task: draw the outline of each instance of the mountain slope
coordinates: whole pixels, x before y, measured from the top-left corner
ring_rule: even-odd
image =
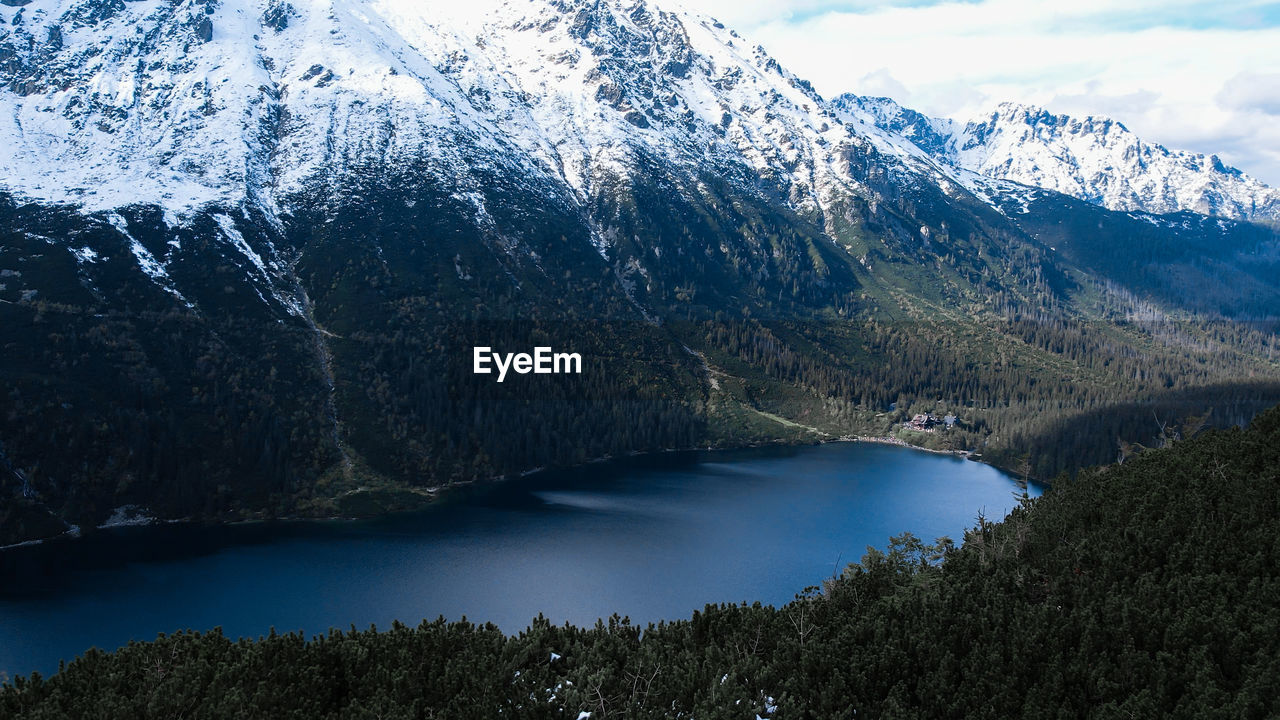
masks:
[[[899,432],[902,413],[948,410],[963,418],[955,433],[916,438],[1012,465],[1026,448],[1074,420],[1073,437],[1032,459],[1039,476],[1093,461],[1107,407],[1199,413],[1209,401],[1220,423],[1239,422],[1280,397],[1280,353],[1276,353],[1275,232],[1243,222],[1152,222],[947,166],[905,134],[833,108],[765,53],[710,19],[625,0],[540,0],[502,5],[493,14],[425,15],[417,4],[392,0],[272,1],[53,0],[5,10],[0,125],[14,151],[0,163],[0,373],[7,382],[0,422],[0,544],[101,523],[122,505],[142,505],[162,519],[356,515],[415,506],[444,486],[628,452]],[[583,354],[582,376],[518,376],[501,383],[472,372],[472,346],[522,353],[540,345]],[[1114,241],[1141,227],[1141,242],[1101,251],[1084,227],[1101,223]]]
[[[938,161],[988,177],[1059,192],[1113,210],[1166,214],[1183,211],[1238,220],[1280,220],[1280,192],[1211,156],[1173,150],[1141,140],[1120,123],[1107,118],[1090,116],[1080,119],[1014,103],[1002,103],[990,113],[962,125],[950,120],[929,118],[885,98],[843,95],[832,101],[833,108],[905,138]]]
[[[743,163],[756,173],[798,179],[803,167],[808,193],[849,181],[831,167],[840,154],[815,151],[815,144],[857,143],[824,113],[819,98],[765,56],[706,20],[686,21],[640,4],[617,13],[573,3],[516,4],[473,27],[440,27],[407,2],[341,2],[307,7],[247,0],[201,3],[65,2],[35,9],[5,37],[4,133],[16,150],[3,171],[10,190],[35,198],[104,210],[135,202],[156,203],[179,213],[207,202],[276,201],[315,189],[315,183],[337,180],[359,163],[429,158],[465,194],[470,164],[513,162],[516,175],[550,174],[582,195],[588,194],[596,173],[622,173],[635,152],[644,152],[669,162]]]

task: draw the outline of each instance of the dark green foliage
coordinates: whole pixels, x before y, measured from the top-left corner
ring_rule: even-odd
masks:
[[[172,267],[173,277],[199,273],[204,280],[183,285],[203,310],[192,310],[157,284],[137,284],[138,269],[125,238],[105,221],[32,206],[0,205],[0,254],[19,268],[17,277],[36,291],[27,301],[0,303],[0,438],[0,544],[62,532],[62,522],[44,523],[38,535],[13,523],[6,504],[16,494],[89,529],[122,503],[145,503],[166,516],[234,517],[246,505],[264,513],[280,513],[311,492],[312,479],[336,460],[323,417],[323,384],[310,331],[298,320],[262,302],[245,274],[217,256],[199,226],[175,234],[192,254]],[[93,276],[36,229],[97,250]],[[141,210],[131,216],[133,232],[161,250],[163,237],[152,232],[160,220]]]
[[[172,227],[156,207],[126,208],[120,218],[0,200],[0,545],[59,534],[72,523],[89,532],[124,504],[139,504],[158,517],[215,520],[249,517],[362,515],[415,507],[442,486],[633,452],[886,434],[937,449],[964,451],[1042,479],[1117,457],[1124,442],[1151,445],[1162,421],[1210,412],[1210,425],[1240,424],[1280,399],[1280,338],[1275,331],[1277,234],[1268,228],[1178,216],[1155,223],[1090,207],[1041,201],[1006,216],[972,199],[885,175],[870,148],[849,149],[850,171],[880,199],[836,198],[822,215],[741,167],[682,172],[652,158],[634,157],[626,177],[595,177],[591,198],[572,197],[521,172],[474,168],[475,190],[460,194],[436,167],[356,168],[335,185],[289,200],[290,213],[276,220],[251,209],[208,208]],[[583,355],[583,376],[514,376],[502,384],[470,372],[473,345],[520,353],[541,345]],[[923,412],[958,416],[955,429],[932,435],[902,431],[902,420]],[[140,268],[137,246],[165,261],[169,279],[150,279]]]
[[[1280,273],[1280,243],[1274,229],[1258,224],[1234,222],[1187,212],[1161,216],[1110,212],[1089,203],[1053,193],[1040,193],[1027,212],[1012,211],[1014,219],[1023,229],[1079,267],[1089,269],[1129,288],[1140,288],[1160,301],[1184,308],[1256,321],[1274,330],[1280,291],[1274,280]]]
[[[583,710],[598,718],[755,718],[1082,717],[1269,718],[1280,710],[1280,406],[1259,416],[1248,430],[1214,430],[1060,482],[1043,498],[1025,501],[1000,523],[980,518],[959,548],[946,539],[931,545],[909,535],[894,537],[886,551],[870,550],[860,563],[784,607],[710,606],[690,619],[638,628],[616,617],[591,628],[555,627],[540,618],[518,636],[504,637],[495,627],[438,621],[383,631],[335,632],[308,641],[297,634],[234,642],[217,633],[181,634],[130,646],[110,655],[91,650],[50,678],[17,678],[0,690],[0,717],[11,718],[289,718],[575,717]]]

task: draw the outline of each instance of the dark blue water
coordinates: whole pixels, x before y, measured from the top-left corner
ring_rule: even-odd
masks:
[[[980,511],[999,519],[1015,504],[1016,482],[988,465],[890,446],[838,443],[813,447],[661,455],[551,472],[458,494],[424,512],[372,521],[261,524],[211,528],[180,526],[120,529],[73,541],[0,551],[0,670],[11,676],[52,670],[92,646],[107,649],[182,629],[223,628],[227,635],[256,637],[271,630],[321,633],[332,627],[387,627],[394,618],[411,625],[440,616],[495,623],[508,632],[519,631],[539,612],[556,622],[592,623],[615,612],[641,622],[687,617],[707,603],[753,601],[780,604],[863,555],[867,546],[885,547],[889,536],[908,530],[928,540],[947,534],[958,542]]]

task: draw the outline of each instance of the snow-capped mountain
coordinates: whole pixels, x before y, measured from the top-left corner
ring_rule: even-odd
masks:
[[[1085,317],[1110,324],[1140,301],[1229,317],[1272,317],[1279,302],[1274,231],[1218,218],[1130,216],[961,166],[956,128],[882,103],[826,101],[765,53],[713,19],[636,0],[486,0],[482,9],[386,0],[0,0],[0,371],[7,410],[1,414],[0,541],[60,532],[63,522],[102,524],[122,505],[145,505],[158,517],[368,513],[418,503],[425,487],[646,450],[758,441],[823,423],[833,435],[868,431],[857,423],[908,397],[973,399],[974,357],[1001,357],[989,376],[1030,389],[1086,362],[1059,354],[1008,364],[1033,350],[1016,317]],[[584,378],[494,383],[472,372],[470,347],[515,351],[546,345],[583,354]],[[1093,395],[1071,394],[1075,403],[1113,402],[1111,380],[1088,368]],[[1198,377],[1215,378],[1244,365],[1209,356]],[[773,429],[774,417],[804,418]]]
[[[9,150],[0,162],[0,184],[24,197],[103,210],[133,203],[157,203],[178,214],[208,203],[233,204],[248,200],[274,212],[292,196],[332,184],[350,173],[427,159],[466,196],[474,191],[473,169],[499,165],[532,181],[567,187],[579,198],[587,197],[601,175],[625,174],[637,154],[677,165],[704,163],[742,168],[779,185],[799,205],[815,208],[838,189],[851,187],[847,153],[867,142],[836,122],[815,93],[765,54],[710,19],[661,11],[639,2],[511,1],[490,15],[438,23],[416,3],[399,0],[343,0],[289,3],[278,0],[48,0],[3,10],[0,48],[6,92],[0,93],[0,136]]]
[[[291,3],[280,0],[47,0],[0,8],[0,81],[0,136],[10,150],[0,161],[0,185],[22,197],[104,211],[135,203],[157,203],[176,218],[209,203],[233,207],[246,201],[275,217],[302,196],[336,192],[347,177],[426,162],[484,217],[477,179],[491,170],[536,185],[570,205],[587,200],[599,183],[627,176],[640,158],[678,168],[713,168],[819,216],[850,195],[873,200],[891,175],[892,185],[935,184],[951,195],[966,187],[985,199],[990,188],[978,176],[1050,189],[1115,209],[1161,213],[1187,210],[1233,218],[1272,218],[1280,211],[1276,191],[1217,161],[1144,143],[1115,122],[1091,118],[1080,121],[1010,104],[965,126],[920,115],[887,99],[842,96],[829,104],[765,53],[710,18],[662,10],[638,1],[509,0],[486,13],[424,13],[418,4],[399,0],[339,0]]]
[[[1225,165],[1216,157],[1175,150],[1141,140],[1118,121],[1092,115],[1080,119],[1014,103],[1003,103],[990,113],[963,124],[946,119],[927,117],[888,98],[843,95],[831,101],[833,108],[910,141],[939,162],[997,180],[1006,180],[1063,193],[1113,210],[1163,214],[1185,211],[1231,219],[1280,220],[1280,192],[1236,169]]]
[[[504,255],[537,263],[536,253],[519,245],[519,232],[498,228],[491,205],[505,182],[569,215],[586,216],[595,250],[609,259],[619,231],[591,216],[590,206],[639,173],[657,169],[695,195],[704,193],[703,174],[727,179],[740,191],[775,199],[793,210],[822,218],[851,196],[873,203],[921,183],[894,155],[837,119],[808,84],[785,71],[767,54],[708,17],[662,11],[639,0],[509,0],[477,13],[429,13],[408,0],[335,0],[291,3],[280,0],[45,0],[0,10],[0,137],[8,150],[0,159],[0,188],[22,199],[108,213],[127,206],[159,206],[168,227],[182,227],[199,211],[221,211],[208,229],[253,279],[257,293],[295,316],[306,303],[278,248],[284,218],[302,208],[363,198],[367,183],[442,188],[461,204]],[[140,270],[174,297],[189,300],[168,270],[189,251],[180,243],[148,249],[129,239]],[[266,219],[261,242],[246,226],[251,211]],[[124,218],[112,214],[109,223],[130,238]],[[648,272],[639,258],[625,272]]]
[[[695,360],[703,335],[674,343],[663,322],[672,314],[757,304],[853,303],[855,243],[866,266],[881,233],[903,248],[918,246],[927,223],[898,208],[905,196],[947,210],[935,186],[833,115],[809,85],[709,17],[663,11],[638,0],[511,0],[486,12],[437,12],[409,0],[36,0],[0,9],[0,329],[26,328],[49,305],[64,313],[56,339],[39,331],[5,345],[15,396],[46,398],[24,407],[53,414],[37,421],[24,410],[0,416],[2,451],[25,474],[19,493],[97,521],[130,486],[140,502],[194,515],[227,509],[229,500],[311,497],[317,477],[336,477],[354,491],[356,458],[368,458],[378,477],[417,484],[472,478],[646,448],[688,447],[701,439],[705,372]],[[457,348],[546,345],[548,336],[598,362],[588,387],[540,384],[515,404],[473,379]],[[48,437],[85,437],[76,453],[47,453]],[[76,505],[65,477],[92,488],[92,501]],[[23,384],[51,367],[56,391]],[[509,427],[528,428],[544,436],[510,442]],[[138,484],[84,478],[115,478],[123,466]],[[68,435],[32,434],[55,425]]]

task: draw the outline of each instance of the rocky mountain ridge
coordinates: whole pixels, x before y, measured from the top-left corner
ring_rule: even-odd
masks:
[[[907,140],[943,165],[987,177],[1058,192],[1114,210],[1166,214],[1188,211],[1204,215],[1243,220],[1274,221],[1280,219],[1280,192],[1235,168],[1227,166],[1216,156],[1173,150],[1140,139],[1119,122],[1100,116],[1073,117],[1018,103],[1002,103],[993,110],[964,124],[948,119],[927,117],[888,98],[845,95],[833,99],[832,107]]]
[[[840,145],[860,143],[828,115],[819,96],[765,54],[709,19],[667,13],[640,3],[537,2],[507,4],[490,17],[454,26],[434,25],[413,3],[344,1],[296,6],[274,0],[203,0],[199,2],[63,0],[9,10],[0,44],[4,60],[3,133],[14,152],[1,169],[9,190],[43,201],[76,203],[95,211],[137,202],[155,203],[178,213],[209,203],[257,202],[267,209],[309,188],[340,178],[352,165],[428,157],[466,193],[466,172],[473,163],[514,163],[513,172],[559,181],[584,196],[598,173],[624,171],[630,156],[642,152],[667,162],[741,163],[762,176],[787,182],[802,203],[849,181],[841,168]]]

